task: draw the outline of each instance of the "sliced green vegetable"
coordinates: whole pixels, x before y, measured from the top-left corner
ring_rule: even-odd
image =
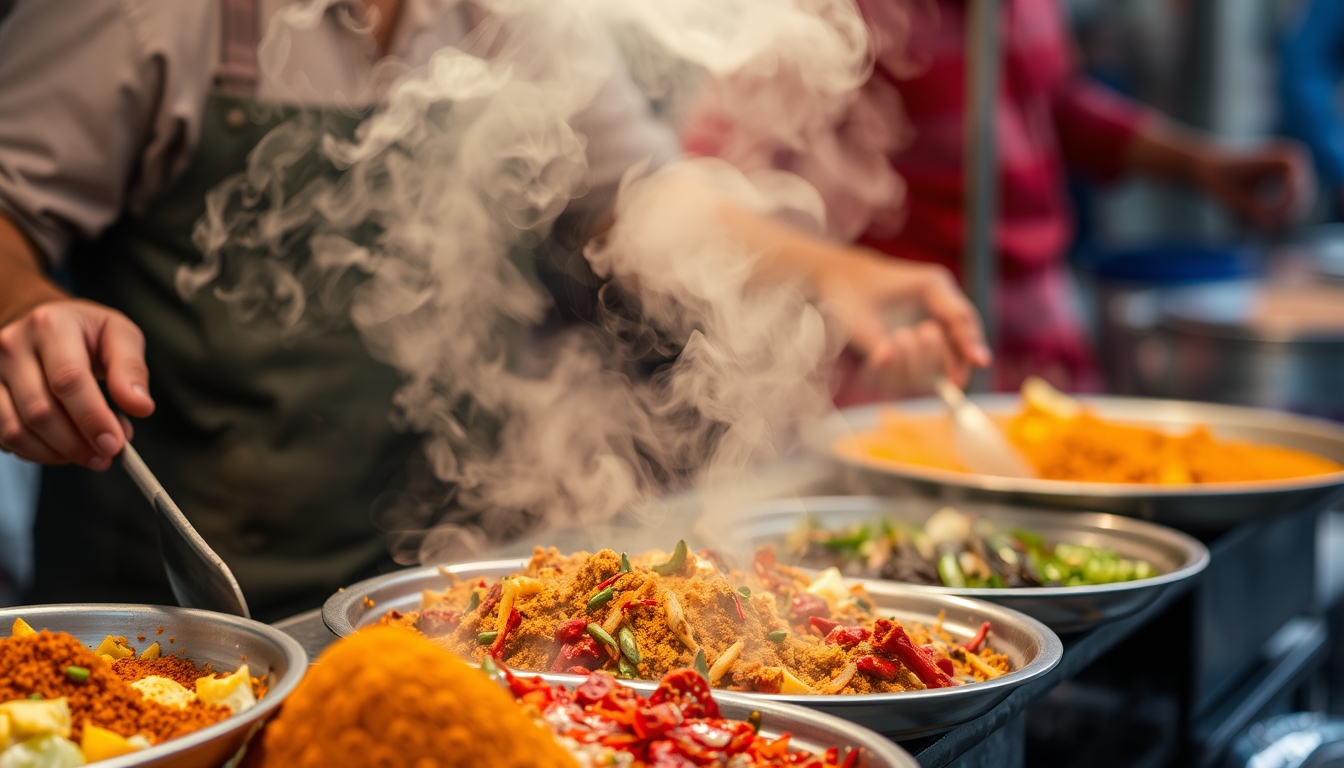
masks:
[[[487,656],[480,661],[480,669],[488,674],[492,676],[498,674],[499,670],[498,666],[491,657]]]
[[[477,634],[476,641],[479,645],[488,645],[492,643],[497,639],[499,632],[497,631],[484,631]]]
[[[89,669],[81,666],[67,666],[64,670],[65,675],[74,682],[83,683],[87,681],[90,675]]]
[[[44,699],[40,693],[34,692],[28,696],[28,700],[35,700],[39,701]]]
[[[962,588],[966,587],[966,580],[958,563],[956,555],[952,553],[944,553],[937,559],[937,570],[941,580],[946,587]]]
[[[617,676],[621,678],[630,679],[637,679],[639,676],[639,671],[636,665],[624,656],[621,656],[618,660]]]
[[[464,613],[469,613],[477,608],[480,604],[481,600],[479,590],[473,589],[471,593]]]
[[[618,641],[622,656],[635,664],[642,663],[642,658],[636,640],[632,631],[628,626],[622,625],[618,632]]]
[[[785,630],[776,630],[767,634],[767,639],[772,642],[777,643],[781,643],[788,637],[789,632]]]
[[[602,644],[614,649],[618,648],[618,644],[606,630],[600,625],[596,623],[588,623],[585,629],[589,635]]]
[[[667,576],[676,572],[683,564],[688,553],[688,549],[685,540],[679,540],[670,559],[666,562],[662,564],[653,566],[652,570],[660,575]]]
[[[615,596],[615,586],[609,586],[593,595],[589,600],[587,604],[587,612],[593,612],[608,602]]]
[[[620,559],[620,573],[630,573],[632,569],[627,553],[622,552]]]
[[[759,734],[762,722],[762,714],[758,711],[752,711],[746,718],[745,722],[752,727],[754,733]]]
[[[752,593],[750,588],[744,585],[737,588],[736,591],[742,598],[750,599]]]
[[[695,670],[708,681],[708,672],[709,672],[703,647],[697,651],[694,662]]]

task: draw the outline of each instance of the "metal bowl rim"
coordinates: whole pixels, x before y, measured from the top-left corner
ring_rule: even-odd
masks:
[[[1177,484],[1169,485],[1110,483],[1003,477],[942,469],[838,454],[833,447],[840,437],[830,437],[826,427],[848,422],[847,415],[883,408],[929,409],[942,403],[932,397],[903,401],[888,401],[847,408],[824,419],[814,426],[809,436],[812,448],[835,461],[896,477],[951,486],[1004,493],[1025,493],[1046,496],[1063,496],[1143,499],[1160,498],[1218,497],[1330,488],[1344,484],[1344,469],[1326,474],[1276,480]],[[1111,406],[1181,407],[1242,418],[1218,423],[1227,426],[1283,426],[1344,443],[1344,427],[1322,419],[1249,407],[1168,399],[1081,395],[1076,399],[1102,409]],[[1021,399],[1016,393],[971,396],[972,400],[991,413],[1000,409],[996,406],[1016,403]],[[1143,423],[1150,419],[1117,417],[1124,421]],[[1216,427],[1212,419],[1204,418],[1201,422]],[[1257,419],[1261,424],[1247,423],[1244,419]],[[1280,425],[1264,424],[1265,420],[1278,421]]]
[[[161,613],[171,616],[180,623],[193,621],[255,632],[276,645],[291,666],[285,675],[278,678],[254,707],[199,730],[130,754],[97,763],[108,768],[127,768],[170,756],[210,742],[248,724],[264,722],[296,688],[306,673],[309,659],[302,645],[283,631],[254,620],[216,612],[182,607],[111,603],[71,603],[67,604],[41,604],[0,608],[0,615],[23,616],[57,616],[73,613],[95,614],[114,612],[129,612],[133,614]],[[47,627],[52,631],[65,631],[58,628]]]
[[[1168,585],[1196,576],[1206,568],[1210,561],[1210,552],[1204,544],[1188,534],[1154,523],[1116,514],[1088,511],[1052,511],[1024,509],[1017,510],[1033,516],[1059,516],[1085,523],[1090,520],[1101,520],[1115,524],[1107,527],[1089,526],[1102,530],[1114,530],[1147,535],[1148,541],[1160,541],[1178,546],[1185,555],[1185,563],[1177,569],[1151,578],[1097,585],[1049,587],[983,588],[962,588],[917,584],[873,577],[847,578],[880,587],[879,592],[886,594],[890,591],[907,590],[932,595],[960,596],[983,599],[1073,598],[1086,595],[1118,593]],[[887,502],[891,500],[876,496],[819,496],[776,500],[756,505],[750,509],[761,516],[786,513],[780,507],[787,503],[815,502],[819,505],[838,501],[859,502]]]
[[[906,596],[921,599],[937,598],[940,602],[975,611],[1005,625],[1014,625],[1032,638],[1039,650],[1027,664],[993,680],[946,688],[871,694],[767,694],[751,692],[730,692],[736,695],[810,706],[822,701],[831,703],[828,709],[844,705],[856,706],[889,703],[895,698],[904,701],[930,701],[960,695],[960,691],[971,689],[986,696],[1000,689],[1013,689],[1047,673],[1062,660],[1063,646],[1058,636],[1043,623],[1014,609],[983,600],[954,595],[901,594],[892,591],[883,593],[884,597],[900,598]],[[527,559],[508,559],[416,568],[386,574],[359,582],[329,597],[322,610],[324,622],[340,638],[356,631],[345,618],[346,610],[352,602],[360,601],[370,589],[394,584],[402,580],[413,581],[432,573],[526,567]],[[528,671],[527,674],[539,674],[545,679],[566,682],[585,679],[577,675]],[[624,681],[628,683],[656,685],[656,681]]]

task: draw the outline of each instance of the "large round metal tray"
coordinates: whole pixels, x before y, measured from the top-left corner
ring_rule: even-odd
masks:
[[[68,633],[90,647],[96,647],[107,635],[155,637],[156,628],[163,626],[162,642],[172,636],[174,649],[186,649],[186,657],[200,665],[208,663],[221,670],[234,670],[246,661],[252,676],[269,676],[268,692],[251,709],[203,729],[138,752],[98,763],[101,768],[128,768],[132,766],[153,766],[157,768],[217,768],[231,758],[295,688],[308,667],[308,656],[298,642],[281,631],[252,620],[196,609],[125,604],[64,604],[0,608],[0,625],[6,628],[19,616],[35,628]]]
[[[859,470],[873,493],[891,494],[897,490],[935,495],[950,499],[967,498],[1117,513],[1190,530],[1221,531],[1240,523],[1306,509],[1324,509],[1344,496],[1344,471],[1290,480],[1161,486],[1155,485],[1074,482],[989,476],[838,455],[834,448],[837,440],[877,428],[882,409],[894,409],[913,415],[942,413],[946,406],[934,398],[848,408],[821,421],[807,436],[809,447]],[[1217,438],[1246,440],[1306,450],[1344,464],[1344,427],[1327,421],[1260,409],[1181,401],[1096,396],[1079,398],[1103,418],[1180,431],[1206,424]],[[1013,414],[1021,407],[1018,394],[975,396],[973,400],[991,414]]]
[[[990,643],[1009,658],[1014,671],[995,680],[951,688],[895,693],[852,695],[797,695],[740,693],[736,695],[755,700],[798,704],[842,718],[895,738],[909,738],[943,731],[986,712],[1015,688],[1050,671],[1062,657],[1062,646],[1057,636],[1037,620],[993,603],[960,597],[892,592],[874,596],[879,608],[903,620],[932,624],[940,612],[944,612],[943,628],[955,637],[970,638],[984,621],[991,622]],[[420,607],[422,589],[442,590],[451,583],[445,572],[465,580],[480,578],[492,580],[523,570],[527,561],[517,559],[414,569],[388,574],[355,584],[329,598],[323,608],[323,620],[336,635],[345,637],[364,625],[375,623],[387,610],[414,611]],[[545,673],[541,677],[563,683],[576,681],[576,676]],[[633,681],[632,687],[652,687],[654,682]]]
[[[1209,549],[1193,537],[1165,527],[1130,518],[1102,513],[1042,511],[982,503],[959,506],[960,511],[989,520],[1002,529],[1023,528],[1042,534],[1051,544],[1063,542],[1114,549],[1123,557],[1147,560],[1159,570],[1161,575],[1148,579],[1092,586],[1005,588],[954,588],[865,578],[867,589],[875,595],[893,591],[941,596],[953,595],[983,599],[1017,610],[1042,622],[1056,632],[1077,632],[1134,614],[1153,602],[1172,586],[1203,571],[1209,561]],[[886,518],[920,525],[944,503],[928,499],[840,496],[779,500],[751,508],[740,518],[718,529],[720,546],[730,552],[778,542],[808,517],[831,529],[872,522]]]

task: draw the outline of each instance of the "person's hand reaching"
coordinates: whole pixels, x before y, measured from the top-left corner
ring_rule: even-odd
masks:
[[[1305,151],[1293,141],[1274,140],[1249,148],[1211,146],[1202,151],[1197,172],[1197,181],[1207,193],[1258,227],[1267,230],[1280,230],[1293,223],[1311,202],[1312,180]]]
[[[851,333],[850,346],[864,358],[868,384],[892,396],[929,393],[938,375],[946,375],[960,386],[966,385],[973,367],[986,367],[992,360],[978,313],[944,267],[887,258],[870,252],[848,249],[843,257],[837,257],[832,268],[823,271],[818,282],[820,303],[849,327]],[[892,326],[893,308],[900,314],[920,314],[924,318],[913,324]]]
[[[129,422],[113,413],[97,382],[104,379],[113,402],[124,412],[135,417],[149,416],[155,406],[148,393],[148,374],[144,359],[144,338],[139,328],[121,313],[90,301],[65,299],[42,303],[0,329],[0,448],[28,460],[46,464],[76,463],[99,471],[107,468],[131,434]]]

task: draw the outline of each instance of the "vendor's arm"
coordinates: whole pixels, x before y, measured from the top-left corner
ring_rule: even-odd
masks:
[[[105,401],[95,375],[105,379],[114,402],[132,416],[148,416],[154,406],[148,395],[143,336],[138,328],[121,313],[91,302],[70,298],[48,279],[38,254],[8,218],[0,214],[0,331],[0,447],[30,461],[49,464],[78,463],[99,470],[106,469],[123,444],[128,426],[120,423]]]
[[[206,3],[170,4],[171,13],[145,14],[140,2],[91,3],[80,0],[45,0],[16,5],[0,28],[0,178],[0,447],[31,460],[47,463],[75,462],[97,469],[106,468],[126,439],[128,427],[118,421],[97,382],[104,378],[115,406],[133,417],[152,412],[140,332],[119,312],[65,295],[47,276],[47,266],[59,263],[73,241],[94,238],[124,211],[153,199],[176,172],[194,138],[193,117],[209,84],[209,57],[179,55],[171,46],[200,48],[204,35],[191,36],[212,16]]]
[[[1310,202],[1312,182],[1303,150],[1294,141],[1268,140],[1246,148],[1223,145],[1215,137],[1178,126],[1155,115],[1144,124],[1132,143],[1126,156],[1127,169],[1149,176],[1196,186],[1257,226],[1266,229],[1281,229],[1290,224]]]
[[[941,266],[893,259],[858,248],[841,246],[812,236],[769,218],[732,207],[725,212],[728,225],[750,250],[761,254],[756,266],[759,278],[773,280],[800,279],[814,290],[820,304],[838,317],[851,332],[850,344],[863,354],[869,366],[879,373],[885,385],[899,391],[928,391],[936,374],[945,373],[964,386],[972,366],[985,367],[992,361],[977,311],[958,287],[951,273]],[[896,305],[916,306],[929,318],[913,326],[893,329],[888,326],[888,309]]]
[[[1304,11],[1285,39],[1279,63],[1279,89],[1283,122],[1288,134],[1304,142],[1311,150],[1323,184],[1344,207],[1344,118],[1340,113],[1336,96],[1339,84],[1344,80],[1344,4],[1334,0],[1313,0]]]

